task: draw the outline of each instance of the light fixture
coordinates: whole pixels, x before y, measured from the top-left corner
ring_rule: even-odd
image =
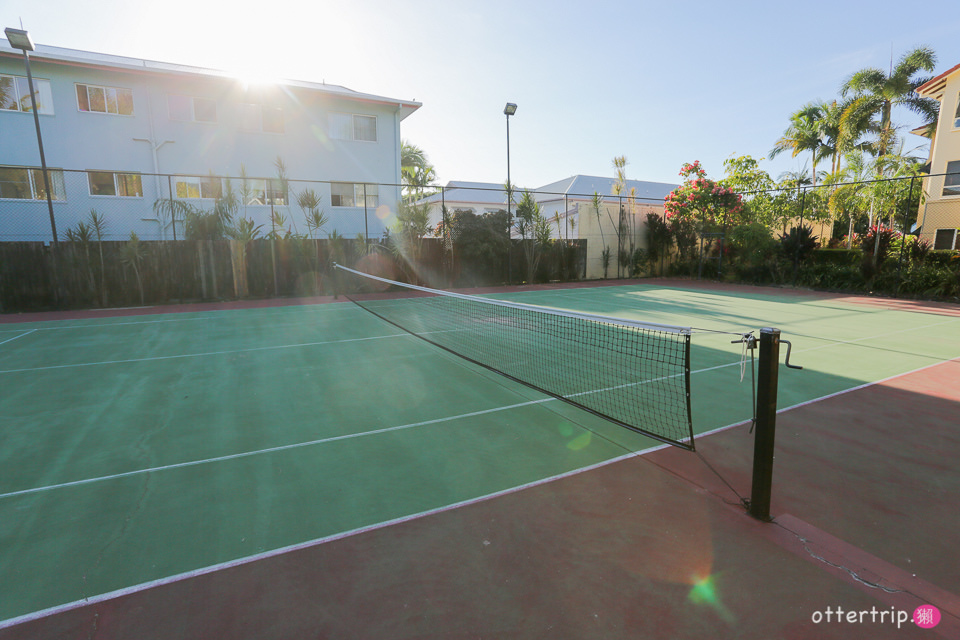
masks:
[[[11,47],[25,51],[34,51],[35,49],[34,45],[27,31],[8,27],[4,31],[7,39]]]
[[[514,103],[506,103],[504,110],[504,114],[508,116],[514,115],[517,109],[517,105]]]

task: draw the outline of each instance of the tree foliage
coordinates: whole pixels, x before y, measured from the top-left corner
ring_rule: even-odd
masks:
[[[683,165],[679,175],[684,178],[684,183],[666,197],[664,207],[666,218],[674,222],[690,222],[701,232],[708,228],[721,227],[737,223],[744,209],[741,195],[728,187],[709,179],[698,161]]]

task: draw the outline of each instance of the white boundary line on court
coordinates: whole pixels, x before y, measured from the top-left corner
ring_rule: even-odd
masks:
[[[281,451],[422,426],[554,401],[557,398],[550,397],[542,399],[464,414],[404,425],[399,425],[376,430],[327,438],[200,460],[179,463],[39,487],[0,494],[0,499],[81,485],[153,472],[175,469]],[[242,350],[155,357],[151,358],[65,365],[29,369],[0,371],[0,374],[27,371],[169,359],[245,352],[372,340],[395,337],[404,337],[411,334],[404,333],[373,337],[246,349]],[[903,375],[908,375],[954,359],[939,361],[905,373],[896,374],[881,380],[867,383],[778,410],[777,414],[799,407],[890,380]],[[960,320],[956,318],[949,321],[863,338],[853,341],[838,341],[797,351],[801,353],[823,349],[837,344],[853,344],[861,340],[880,338],[899,333],[927,328]],[[742,360],[731,362],[691,371],[691,375],[703,373],[729,367],[742,365]],[[749,419],[697,434],[697,438],[729,429],[749,421]],[[673,445],[663,444],[641,452],[655,451]],[[599,392],[606,389],[572,394],[576,396]],[[651,381],[642,381],[634,384],[644,384]]]
[[[1,621],[0,630],[53,615],[67,612],[75,609],[201,576],[333,542],[483,502],[508,495],[591,471],[635,457],[661,450],[672,445],[661,444],[636,452],[630,452],[620,456],[584,467],[500,491],[378,523],[248,556],[128,587]],[[950,362],[958,362],[960,358],[953,358],[880,380],[830,394],[778,410],[778,414],[912,374]],[[715,434],[749,422],[742,421],[699,434],[698,437]],[[551,398],[524,404],[533,404],[537,402],[548,402]]]
[[[7,498],[65,488],[138,475],[254,456],[260,454],[271,453],[372,435],[374,435],[456,420],[555,401],[554,396],[463,414],[403,425],[396,425],[375,430],[342,435],[240,453],[129,471],[110,475],[60,483],[0,494],[0,500]],[[669,378],[673,375],[661,378],[641,381],[608,388],[571,394],[568,398],[635,385],[641,385]],[[691,375],[742,364],[738,361],[692,371]],[[410,335],[405,333],[381,337],[395,337]],[[375,338],[355,339],[368,340]]]
[[[12,341],[30,334],[35,332],[37,330],[35,329],[26,332],[8,339],[1,342],[0,341],[0,345],[2,345]]]
[[[221,319],[222,316],[205,315],[185,318],[173,318],[158,320],[126,321],[122,322],[109,322],[114,318],[127,316],[106,316],[102,318],[88,318],[82,320],[103,320],[103,322],[92,324],[70,324],[36,327],[33,331],[49,331],[91,328],[108,328],[117,326],[199,321]],[[347,300],[339,302],[305,305],[287,305],[272,307],[259,307],[240,309],[222,309],[208,310],[203,312],[193,311],[178,312],[169,315],[180,315],[194,313],[214,313],[219,314],[236,311],[254,311],[280,313],[278,310],[294,309],[299,310],[317,311],[317,307],[334,311],[361,310]],[[58,322],[70,322],[66,320],[36,320],[22,324],[44,324]],[[17,331],[22,329],[12,328],[8,329],[0,329],[0,332],[8,332]],[[150,317],[163,314],[145,314],[141,317]],[[16,323],[12,323],[8,326],[16,327]],[[7,326],[0,323],[0,327]]]
[[[779,409],[775,412],[778,415],[819,402],[827,400],[876,385],[880,385],[898,378],[915,374],[930,368],[953,362],[960,362],[960,357],[956,357],[926,365],[907,372],[895,374],[883,379],[862,384],[798,403],[784,408]],[[751,418],[696,434],[697,439],[731,429],[751,422]],[[674,445],[662,444],[639,452],[643,454],[663,449]]]
[[[108,361],[77,363],[18,369],[0,370],[0,374],[17,373],[92,366],[146,362],[185,358],[224,355],[262,351],[337,344],[353,342],[367,341],[399,337],[409,337],[409,333],[403,333],[350,339],[279,345],[222,351],[147,357],[143,358]]]
[[[508,495],[592,470],[638,455],[636,452],[631,452],[610,460],[606,460],[592,465],[481,496],[389,520],[260,553],[124,588],[5,620],[0,621],[0,630],[49,616],[154,588],[236,567],[289,553],[307,549],[331,542],[453,510]]]
[[[144,474],[189,467],[250,457],[262,454],[273,453],[311,446],[404,430],[417,427],[474,417],[548,402],[555,399],[551,397],[473,412],[373,430],[342,435],[239,453],[136,470],[103,476],[49,485],[0,494],[1,499],[100,482]]]

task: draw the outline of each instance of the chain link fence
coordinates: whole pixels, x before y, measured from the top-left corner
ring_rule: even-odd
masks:
[[[403,193],[402,185],[242,176],[204,176],[49,170],[49,195],[40,169],[0,167],[0,310],[145,305],[170,302],[333,293],[332,262],[355,265],[362,261],[390,264],[388,275],[433,286],[453,287],[661,275],[670,275],[864,289],[897,258],[897,293],[906,270],[932,250],[955,250],[960,242],[960,195],[954,175],[939,175],[801,187],[743,194],[745,218],[719,227],[684,229],[664,217],[663,200],[631,194],[608,195],[516,190],[509,199],[505,188],[467,184]],[[853,250],[871,259],[843,257],[862,272],[837,286],[804,268],[812,247]],[[949,285],[912,291],[953,291]],[[946,270],[955,266],[950,256],[940,258]],[[838,260],[820,251],[813,260]]]
[[[49,199],[41,169],[0,167],[0,312],[61,307],[111,307],[183,301],[334,293],[331,263],[355,264],[373,253],[392,265],[393,276],[437,286],[479,286],[523,281],[534,239],[510,238],[506,226],[498,232],[501,242],[493,251],[466,228],[444,239],[429,220],[429,205],[401,198],[402,185],[291,179],[284,176],[269,177],[123,173],[51,169]],[[535,280],[577,279],[583,277],[587,242],[579,238],[556,238],[535,247]]]

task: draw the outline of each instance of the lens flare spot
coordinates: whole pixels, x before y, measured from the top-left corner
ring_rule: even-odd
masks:
[[[569,423],[563,422],[559,424],[558,431],[562,437],[566,438],[570,437],[573,433],[573,426]]]
[[[387,220],[392,214],[391,210],[387,205],[382,204],[377,207],[376,212],[376,216],[381,220]]]
[[[692,588],[687,597],[695,604],[714,604],[718,601],[713,576],[709,576],[698,580],[694,577],[694,583]]]
[[[734,622],[736,618],[729,609],[725,607],[719,598],[716,581],[716,576],[709,575],[703,579],[696,576],[692,577],[693,586],[688,594],[688,599],[694,604],[707,606],[714,610],[725,622]]]
[[[578,451],[583,449],[590,445],[592,438],[592,434],[588,432],[584,432],[566,444],[569,450]]]
[[[327,150],[333,150],[333,144],[324,130],[319,125],[312,124],[310,126],[310,130],[314,138]]]

